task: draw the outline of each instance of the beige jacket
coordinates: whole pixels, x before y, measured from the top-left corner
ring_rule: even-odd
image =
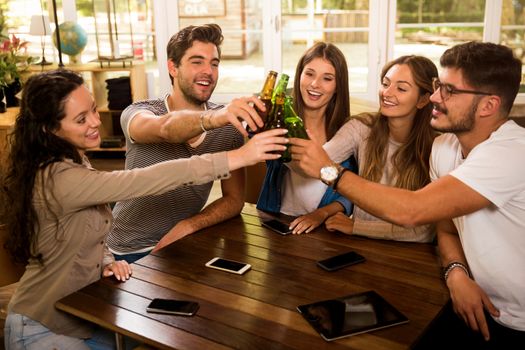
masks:
[[[107,203],[119,201],[141,196],[159,194],[183,185],[199,184],[230,176],[227,161],[226,152],[160,163],[150,167],[125,171],[101,172],[92,169],[86,158],[84,165],[75,164],[70,160],[54,164],[38,175],[35,181],[34,202],[40,224],[38,233],[37,252],[42,253],[44,261],[43,267],[36,259],[29,262],[18,288],[9,305],[9,312],[22,314],[41,323],[55,333],[82,338],[90,337],[91,330],[86,323],[55,308],[56,301],[98,280],[105,265],[113,261],[113,256],[107,249],[105,241],[112,222],[112,213]],[[48,210],[44,198],[45,194],[56,217]],[[54,186],[48,185],[50,177],[54,182]],[[56,218],[59,224],[57,229]]]

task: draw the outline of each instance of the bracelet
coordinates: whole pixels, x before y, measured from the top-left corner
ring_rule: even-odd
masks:
[[[204,122],[203,124],[204,117],[207,111],[205,111],[201,113],[199,118],[200,126],[203,132],[207,132],[208,131],[204,126]]]
[[[332,187],[334,192],[338,191],[337,190],[337,186],[339,182],[342,177],[343,173],[348,170],[348,169],[344,167],[340,167],[340,171]]]
[[[446,266],[443,270],[443,277],[445,281],[446,281],[450,272],[455,268],[460,268],[466,273],[469,278],[471,278],[471,275],[467,267],[463,263],[459,262],[452,262]]]

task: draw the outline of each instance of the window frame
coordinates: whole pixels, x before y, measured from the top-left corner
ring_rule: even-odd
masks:
[[[397,0],[369,0],[369,15],[368,70],[367,91],[363,93],[351,93],[351,96],[374,103],[377,103],[377,93],[379,86],[379,75],[382,67],[393,58],[395,39]],[[165,48],[170,36],[179,30],[178,11],[177,2],[166,0],[154,0],[153,5],[155,20],[156,41],[159,75],[160,93],[172,91],[167,71]],[[281,0],[276,0],[265,1],[263,8],[263,54],[265,72],[271,69],[280,71],[282,66],[281,33]],[[485,0],[485,13],[483,25],[483,41],[499,43],[501,30],[502,0]],[[254,92],[239,91],[233,94],[223,94],[215,93],[212,98],[217,101],[226,102],[236,97],[243,96]],[[520,93],[514,103],[525,104],[525,93]],[[308,4],[313,8],[314,0],[308,0]]]

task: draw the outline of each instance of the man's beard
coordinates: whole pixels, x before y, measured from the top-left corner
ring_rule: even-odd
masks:
[[[476,97],[473,101],[467,114],[461,120],[453,121],[451,126],[439,127],[432,127],[437,131],[445,133],[461,133],[470,131],[473,129],[475,122],[475,116],[477,109],[479,100],[480,99]],[[448,109],[440,107],[439,105],[434,105],[434,109],[444,114],[448,115]]]
[[[187,84],[189,83],[181,78],[178,82],[180,84],[178,84],[183,96],[184,96],[185,100],[192,104],[197,105],[201,105],[206,102],[208,101],[211,96],[211,94],[205,98],[203,98],[195,94],[192,89],[191,83]],[[214,89],[213,87],[212,91],[212,93]]]

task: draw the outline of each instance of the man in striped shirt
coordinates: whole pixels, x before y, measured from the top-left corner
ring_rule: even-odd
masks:
[[[171,159],[186,158],[196,155],[219,152],[239,148],[243,143],[243,135],[248,135],[241,123],[242,119],[254,130],[264,124],[251,104],[264,105],[254,97],[235,99],[225,107],[208,102],[218,79],[218,68],[220,60],[220,48],[223,38],[221,28],[215,24],[186,27],[172,37],[167,45],[168,69],[172,83],[172,91],[163,98],[136,102],[124,110],[121,117],[121,124],[126,140],[126,169],[139,168]],[[243,207],[245,183],[244,168],[231,172],[231,177],[222,179],[221,186],[223,196],[205,207],[213,182],[193,186],[191,182],[163,195],[143,197],[116,203],[113,211],[114,221],[108,240],[108,246],[117,259],[123,259],[132,262],[187,235],[238,215]]]

